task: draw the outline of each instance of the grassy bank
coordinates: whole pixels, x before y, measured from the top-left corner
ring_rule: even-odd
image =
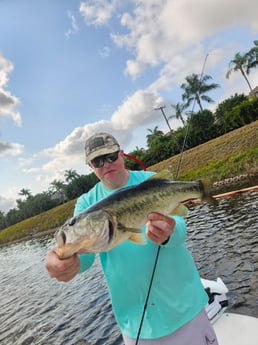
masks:
[[[184,152],[177,180],[191,180],[199,178],[208,180],[212,183],[238,176],[243,176],[242,183],[244,187],[255,185],[258,183],[258,121],[255,122],[199,146]],[[17,240],[41,235],[47,232],[53,232],[53,230],[65,222],[65,220],[72,216],[75,200],[73,200],[34,217],[29,218],[19,223],[0,231],[0,245]],[[148,168],[148,170],[157,171],[165,169],[169,169],[174,172],[177,170],[177,166],[179,159],[179,154]],[[222,185],[220,192],[227,191],[235,187],[234,183],[229,186]]]
[[[219,137],[199,146],[188,150],[184,152],[179,172],[178,179],[190,180],[198,178],[208,179],[212,182],[218,181],[239,175],[250,174],[256,174],[258,170],[258,121],[257,121],[249,125],[228,133],[223,136]],[[164,161],[152,166],[152,170],[159,171],[165,168],[171,168],[172,171],[176,171],[179,158],[177,155]]]
[[[50,232],[54,232],[55,229],[62,224],[70,217],[72,216],[74,205],[76,200],[73,200],[42,213],[33,217],[28,218],[16,224],[6,228],[0,231],[0,245],[8,242],[12,242],[24,238],[31,238],[44,233]]]

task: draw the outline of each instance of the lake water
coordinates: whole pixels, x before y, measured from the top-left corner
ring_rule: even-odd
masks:
[[[40,239],[34,239],[0,248],[0,344],[7,345],[29,345],[33,344],[44,345],[122,345],[122,339],[114,319],[105,283],[98,260],[89,271],[78,276],[69,283],[61,283],[49,278],[44,266],[45,255],[54,244],[52,237],[45,237]],[[258,192],[252,192],[220,200],[219,206],[214,209],[205,204],[190,207],[189,215],[187,219],[188,229],[188,235],[187,244],[193,255],[202,277],[213,280],[220,276],[229,288],[229,311],[258,317]]]

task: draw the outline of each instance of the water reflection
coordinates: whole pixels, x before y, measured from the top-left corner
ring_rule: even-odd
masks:
[[[87,274],[78,275],[73,281],[66,283],[59,283],[49,278],[44,267],[44,260],[47,252],[54,244],[53,238],[45,237],[7,246],[0,249],[0,274],[1,278],[0,287],[1,291],[0,298],[1,307],[0,312],[0,343],[4,345],[15,344],[20,345],[33,344],[48,345],[59,344],[72,345],[76,344],[115,345],[122,345],[122,340],[114,319],[106,287],[98,260]],[[251,193],[221,200],[218,208],[214,209],[206,205],[192,206],[187,220],[188,226],[188,246],[192,252],[198,267],[202,276],[208,279],[215,279],[218,275],[225,281],[230,290],[230,311],[242,313],[258,317],[258,301],[257,297],[258,281],[258,250],[257,193]]]

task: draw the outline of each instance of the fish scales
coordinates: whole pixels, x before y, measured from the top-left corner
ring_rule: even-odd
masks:
[[[127,190],[121,190],[111,195],[111,196],[96,204],[86,211],[90,212],[102,209],[110,213],[115,214],[117,218],[133,225],[138,224],[141,226],[146,223],[148,213],[156,211],[159,212],[166,211],[169,204],[167,198],[171,196],[171,192],[169,188],[169,181],[152,180],[154,181],[147,181],[142,184],[138,185]],[[173,203],[169,208],[167,212],[172,211],[172,206],[177,204],[177,201],[171,200]],[[126,191],[126,203],[124,197]]]
[[[201,180],[187,182],[183,181],[171,181],[167,179],[154,177],[138,185],[125,188],[115,192],[106,198],[98,202],[79,215],[67,221],[56,233],[57,248],[57,252],[60,258],[68,257],[77,252],[84,252],[95,253],[110,250],[121,243],[128,239],[135,243],[142,244],[146,242],[145,237],[140,228],[146,223],[148,214],[152,212],[158,212],[168,215],[186,200],[199,198],[205,199],[211,203],[215,204],[215,199],[208,195]]]

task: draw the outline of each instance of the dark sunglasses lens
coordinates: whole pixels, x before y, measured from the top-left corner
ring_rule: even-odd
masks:
[[[91,161],[92,165],[96,168],[100,168],[104,166],[104,162],[107,161],[108,163],[112,163],[116,161],[118,158],[118,153],[120,152],[115,152],[110,154],[98,157],[97,157]]]
[[[105,159],[108,163],[112,163],[116,161],[118,158],[118,152],[116,152],[111,154],[110,154],[105,157]]]
[[[91,161],[92,165],[96,168],[100,168],[104,166],[104,159],[101,157],[97,157]]]

